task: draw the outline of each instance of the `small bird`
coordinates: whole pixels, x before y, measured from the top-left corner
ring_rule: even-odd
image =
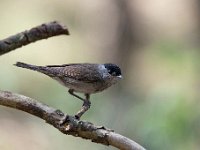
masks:
[[[15,65],[18,67],[20,67],[32,70],[37,71],[46,75],[57,81],[64,86],[70,89],[67,91],[72,95],[83,101],[83,105],[81,109],[75,116],[78,119],[89,109],[91,104],[90,101],[90,94],[100,92],[106,89],[112,85],[118,82],[122,77],[121,70],[117,65],[109,63],[103,64],[80,63],[74,64],[53,65],[45,66],[37,66],[24,63],[18,61]],[[73,92],[85,93],[85,98],[83,98]]]

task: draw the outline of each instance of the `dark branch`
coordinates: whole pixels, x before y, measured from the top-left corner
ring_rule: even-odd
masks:
[[[48,106],[28,97],[21,95],[5,91],[0,91],[0,105],[1,105],[13,108],[24,111],[28,113],[38,117],[46,121],[47,123],[52,125],[63,133],[68,135],[72,135],[73,136],[91,140],[92,142],[99,143],[106,145],[111,145],[117,148],[124,150],[146,150],[141,146],[133,141],[102,126],[96,126],[89,122],[81,121],[77,120],[74,116],[70,116],[61,112],[61,111]]]
[[[23,46],[37,41],[42,39],[46,39],[53,36],[63,35],[69,35],[69,33],[68,29],[64,26],[55,21],[53,22],[52,22],[40,25],[40,26],[35,27],[31,29],[17,34],[9,37],[5,39],[0,41],[0,55],[7,53],[13,50]]]

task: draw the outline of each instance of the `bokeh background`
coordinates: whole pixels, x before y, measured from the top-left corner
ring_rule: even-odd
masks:
[[[198,150],[200,146],[200,81],[199,77],[200,71],[200,1],[196,0],[119,0],[103,0],[99,1],[89,0],[80,1],[74,0],[54,0],[48,1],[34,0],[30,1],[22,0],[17,1],[5,0],[0,0],[0,11],[1,15],[0,24],[0,40],[9,36],[43,23],[57,20],[68,26],[71,36],[59,36],[37,42],[21,48],[0,57],[0,89],[19,93],[36,99],[53,107],[60,109],[69,114],[74,114],[82,105],[80,101],[68,94],[66,89],[51,79],[44,75],[34,72],[14,67],[13,65],[16,61],[20,61],[38,65],[76,63],[84,62],[99,63],[111,62],[119,65],[122,69],[124,78],[120,83],[101,93],[92,96],[92,107],[81,119],[90,121],[97,125],[103,125],[111,129],[136,141],[148,149],[157,150]],[[42,120],[20,111],[0,106],[0,150],[53,150],[76,149],[115,150],[111,147],[107,147],[87,141],[82,139],[64,135],[51,126],[47,124]]]

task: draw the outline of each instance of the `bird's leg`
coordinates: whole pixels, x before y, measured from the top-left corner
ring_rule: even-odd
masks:
[[[74,90],[73,89],[69,89],[68,91],[70,94],[83,101],[85,101],[85,99],[75,94],[74,95]]]
[[[90,94],[85,94],[86,99],[85,97],[85,99],[75,94],[74,95],[74,90],[73,89],[69,89],[68,91],[70,94],[83,101],[83,104],[80,110],[76,113],[75,117],[78,119],[80,119],[81,116],[89,109],[91,104],[90,99]]]
[[[83,104],[81,108],[82,109],[78,111],[75,116],[77,119],[80,119],[83,114],[89,109],[91,104],[90,99],[90,94],[85,94],[86,98],[83,102]]]
[[[89,109],[91,104],[90,99],[90,94],[85,94],[86,99],[84,99],[79,96],[75,94],[74,95],[74,90],[73,89],[69,89],[68,92],[72,95],[83,101],[83,106],[82,104],[81,110],[80,110],[76,113],[75,118],[79,120],[82,115]],[[67,122],[68,118],[68,116],[66,116],[66,118],[61,121],[60,124],[61,126],[65,124]]]

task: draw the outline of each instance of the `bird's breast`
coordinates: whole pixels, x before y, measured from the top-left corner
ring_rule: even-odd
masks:
[[[70,89],[72,89],[77,92],[84,93],[90,93],[88,94],[96,93],[102,91],[107,88],[111,86],[112,84],[111,82],[101,81],[94,82],[90,83],[76,80],[68,78],[65,79],[65,80],[55,77],[57,78],[53,78],[56,80],[61,84],[66,87]]]

